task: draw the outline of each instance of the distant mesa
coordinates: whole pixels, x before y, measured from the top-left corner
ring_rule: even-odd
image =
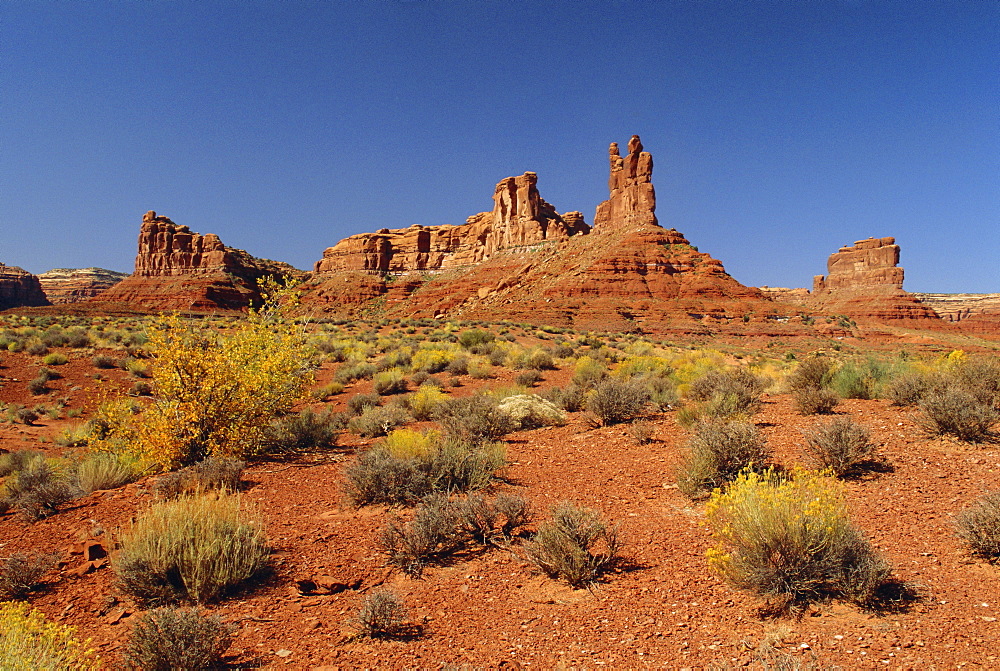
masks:
[[[1000,293],[980,294],[963,293],[959,294],[925,293],[914,293],[913,295],[924,304],[931,308],[944,320],[951,323],[958,324],[965,330],[995,332],[1000,324]]]
[[[841,248],[829,257],[827,265],[828,274],[814,276],[813,289],[807,304],[815,310],[832,314],[842,314],[850,317],[883,321],[910,320],[938,320],[938,315],[929,307],[923,304],[913,295],[903,290],[904,270],[899,266],[900,249],[892,236],[856,241],[853,246]]]
[[[311,309],[329,313],[479,319],[508,319],[591,328],[629,328],[681,318],[732,321],[751,312],[757,320],[778,310],[759,290],[744,286],[728,275],[719,261],[695,249],[679,231],[661,228],[655,214],[655,193],[651,179],[653,160],[634,135],[623,158],[616,143],[610,146],[609,198],[597,207],[593,229],[576,210],[561,214],[538,194],[536,173],[502,179],[493,190],[493,210],[470,216],[464,224],[391,229],[351,236],[328,248],[316,265],[303,302]]]
[[[51,304],[57,305],[80,302],[93,298],[126,278],[129,274],[100,268],[92,267],[80,269],[70,269],[60,268],[47,271],[38,276],[44,293]]]
[[[41,286],[38,276],[30,273],[19,267],[10,266],[0,263],[0,310],[18,307],[27,307],[46,306],[50,304]]]
[[[140,230],[134,273],[98,296],[95,300],[113,303],[125,303],[134,308],[149,310],[239,310],[260,299],[256,282],[265,277],[304,276],[302,272],[287,264],[254,257],[242,250],[225,246],[216,234],[201,235],[150,210],[144,215]]]

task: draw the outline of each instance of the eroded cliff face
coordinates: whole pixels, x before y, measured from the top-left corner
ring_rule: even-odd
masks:
[[[129,274],[93,267],[81,269],[52,269],[38,276],[43,290],[49,301],[54,305],[73,303],[83,301],[92,298],[126,278]]]
[[[37,276],[30,273],[19,267],[6,265],[0,262],[0,310],[18,307],[44,306],[49,304]]]
[[[861,318],[889,321],[904,319],[937,320],[938,316],[931,308],[923,304],[913,295],[903,290],[904,269],[899,267],[900,249],[892,236],[858,241],[851,247],[843,247],[828,258],[828,275],[816,275],[809,303],[814,309]]]
[[[245,308],[252,302],[260,302],[257,281],[267,277],[300,277],[304,274],[287,264],[254,257],[243,250],[226,247],[215,234],[201,235],[150,210],[144,215],[140,231],[134,273],[98,296],[95,300],[127,304],[135,309],[154,310],[237,310]]]
[[[500,250],[548,241],[556,241],[588,233],[590,229],[579,212],[557,213],[554,207],[541,198],[537,188],[537,174],[528,172],[521,176],[506,178],[496,185],[493,196],[494,210],[470,216],[462,226],[425,226],[415,225],[405,229],[387,229],[352,236],[325,250],[322,258],[313,268],[318,273],[353,271],[399,274],[414,271],[439,270],[473,265],[484,261]]]
[[[610,168],[609,184],[610,198],[598,205],[594,220],[594,232],[603,232],[639,226],[657,226],[658,222],[655,213],[655,191],[651,180],[653,163],[651,154],[644,151],[638,135],[633,135],[628,144],[628,155],[621,157],[617,143],[611,143],[609,150]]]

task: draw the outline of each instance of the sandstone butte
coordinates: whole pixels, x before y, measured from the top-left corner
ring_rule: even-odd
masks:
[[[105,305],[126,305],[129,309],[190,311],[239,310],[260,299],[256,283],[263,277],[303,276],[301,272],[287,264],[254,257],[242,250],[225,246],[216,234],[201,235],[150,210],[144,215],[140,231],[134,273],[93,299]]]
[[[68,269],[60,268],[47,271],[38,276],[42,288],[49,302],[55,305],[79,302],[92,298],[126,278],[129,274],[100,268],[92,267],[80,269]]]
[[[39,280],[38,276],[30,273],[19,267],[6,265],[0,262],[0,310],[17,307],[46,306],[50,304],[46,297]]]
[[[560,214],[538,194],[536,173],[503,179],[494,189],[492,210],[469,217],[464,224],[387,229],[351,236],[326,249],[307,284],[303,304],[313,311],[350,316],[359,314],[520,321],[590,328],[658,327],[681,320],[691,328],[692,319],[718,325],[772,320],[782,311],[759,290],[744,286],[727,274],[721,262],[695,249],[679,231],[661,227],[656,217],[651,155],[644,151],[638,136],[632,136],[624,158],[615,142],[610,145],[609,199],[598,205],[592,228],[578,211]]]

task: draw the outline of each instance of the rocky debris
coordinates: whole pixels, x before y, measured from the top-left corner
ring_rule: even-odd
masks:
[[[903,268],[899,267],[900,249],[892,236],[858,241],[851,247],[843,247],[827,259],[828,274],[815,276],[810,303],[816,310],[858,318],[891,321],[903,319],[938,320],[938,315],[929,307],[923,304],[913,295],[902,289],[904,274]]]
[[[628,153],[624,158],[620,156],[618,144],[613,142],[609,147],[610,169],[609,186],[610,198],[598,205],[594,220],[594,232],[602,232],[637,226],[657,226],[658,222],[655,213],[655,192],[651,180],[653,164],[651,154],[644,151],[638,135],[633,135],[628,144]]]
[[[588,233],[590,229],[579,212],[569,212],[561,216],[553,206],[542,199],[537,188],[537,175],[531,171],[517,177],[508,177],[497,184],[493,194],[494,210],[469,217],[464,225],[425,226],[415,225],[405,229],[387,229],[352,236],[325,250],[322,258],[313,268],[318,273],[353,271],[399,274],[414,271],[438,270],[467,266],[483,262],[499,251]]]
[[[129,274],[100,268],[93,267],[81,269],[53,269],[42,273],[38,276],[43,290],[49,302],[55,305],[78,302],[92,298],[126,278]]]
[[[19,267],[11,266],[0,263],[0,310],[26,306],[45,306],[50,304],[43,291],[38,277]]]
[[[138,251],[133,274],[97,297],[100,302],[127,303],[132,307],[150,310],[193,310],[242,309],[260,298],[257,282],[266,277],[303,277],[303,273],[287,264],[254,257],[243,250],[225,246],[215,234],[200,235],[151,210],[144,215],[138,241]]]
[[[1000,315],[1000,294],[972,294],[914,293],[913,296],[936,312],[943,320],[954,323],[963,321],[978,315]]]

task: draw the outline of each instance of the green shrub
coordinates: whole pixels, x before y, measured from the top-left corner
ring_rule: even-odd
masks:
[[[353,415],[359,415],[370,408],[378,407],[381,402],[381,397],[377,394],[354,394],[347,402],[348,412]]]
[[[840,397],[848,399],[872,399],[881,397],[884,384],[889,378],[890,370],[888,364],[872,359],[861,361],[846,361],[834,372],[830,381],[830,386]]]
[[[418,421],[425,421],[431,419],[434,415],[438,407],[448,399],[448,396],[437,386],[429,384],[424,384],[406,398],[406,404],[413,418]]]
[[[660,411],[664,411],[675,408],[679,405],[680,399],[677,387],[671,379],[656,375],[645,376],[638,378],[646,385],[650,400]]]
[[[938,391],[933,391],[926,394],[919,404],[922,413],[921,424],[930,433],[934,435],[946,434],[954,436],[963,441],[976,442],[985,440],[990,434],[990,429],[1000,418],[993,406],[983,401],[972,393],[963,389],[951,387]]]
[[[363,363],[348,364],[346,363],[338,368],[334,375],[334,381],[344,385],[361,379],[371,378],[376,372],[376,368],[373,364]]]
[[[868,432],[865,428],[846,417],[840,417],[805,434],[807,443],[806,452],[821,469],[830,469],[837,477],[842,477],[852,472],[874,455],[876,449],[870,440]]]
[[[125,455],[102,452],[89,452],[75,467],[75,474],[78,488],[84,495],[95,491],[115,489],[136,480],[140,474],[137,470],[137,465]]]
[[[387,405],[389,406],[370,407],[365,409],[360,416],[351,419],[348,423],[348,427],[363,437],[373,438],[386,435],[393,429],[405,423],[410,419],[406,411],[398,405]]]
[[[769,466],[773,453],[755,426],[750,422],[709,420],[698,423],[688,444],[688,453],[678,469],[678,489],[691,498],[699,498],[735,479],[746,469],[763,470]]]
[[[515,384],[529,388],[534,386],[539,382],[543,380],[543,376],[536,370],[532,369],[519,373],[515,378]]]
[[[297,413],[290,414],[272,421],[269,430],[269,451],[286,453],[331,448],[335,446],[339,435],[346,425],[346,417],[327,408],[319,413],[308,407]]]
[[[649,393],[647,387],[640,382],[619,380],[614,378],[608,378],[597,383],[587,402],[587,409],[597,417],[605,426],[625,422],[630,420],[641,412],[649,399]]]
[[[586,401],[585,390],[581,387],[573,383],[571,383],[563,388],[554,387],[542,392],[541,396],[550,401],[563,410],[567,412],[577,412],[583,409]]]
[[[101,669],[100,660],[89,647],[90,640],[82,641],[76,638],[76,630],[71,627],[47,621],[43,614],[23,603],[7,602],[0,604],[0,660],[5,668],[16,670],[41,669],[83,671]]]
[[[373,378],[373,388],[376,393],[380,395],[388,395],[402,393],[407,390],[408,383],[402,370],[398,368],[395,368],[376,373]]]
[[[458,337],[458,343],[464,348],[468,349],[488,343],[492,343],[495,339],[495,335],[487,331],[476,329],[472,329],[462,332]]]
[[[68,362],[68,358],[64,355],[60,353],[50,353],[43,358],[43,363],[48,366],[53,365],[57,366],[60,365],[64,365]]]
[[[468,397],[448,400],[440,405],[434,415],[437,420],[448,433],[461,440],[473,442],[492,441],[498,439],[514,430],[515,424],[509,414],[499,408],[499,400],[492,396],[479,394]]]
[[[797,471],[787,480],[772,471],[762,473],[744,472],[723,491],[715,490],[706,509],[706,518],[716,544],[708,553],[709,565],[730,585],[778,601],[774,606],[785,609],[832,597],[843,598],[866,606],[876,601],[879,588],[889,581],[891,568],[876,552],[864,534],[849,522],[841,484],[835,479],[815,472]]]
[[[600,361],[589,356],[583,356],[577,360],[574,369],[574,374],[572,379],[572,383],[585,389],[589,389],[608,376],[608,369],[604,362]]]
[[[690,386],[690,396],[695,400],[704,402],[703,411],[708,417],[728,418],[740,415],[749,415],[759,411],[760,395],[763,391],[764,383],[762,379],[741,367],[727,371],[712,370],[696,379]]]
[[[617,559],[621,545],[618,536],[618,528],[605,522],[597,511],[563,501],[552,507],[552,520],[543,522],[526,547],[529,559],[549,576],[563,579],[574,587],[584,587],[596,581],[601,574],[613,566]]]
[[[217,615],[202,616],[195,608],[160,607],[143,613],[134,620],[123,656],[127,663],[146,671],[197,671],[208,668],[213,668],[221,662],[224,653],[231,643],[233,627],[224,623]]]
[[[113,564],[121,587],[137,599],[149,603],[176,601],[185,598],[201,603],[214,599],[226,589],[248,580],[264,567],[269,559],[262,519],[258,514],[245,508],[238,495],[187,496],[151,505],[120,537],[120,551]]]

